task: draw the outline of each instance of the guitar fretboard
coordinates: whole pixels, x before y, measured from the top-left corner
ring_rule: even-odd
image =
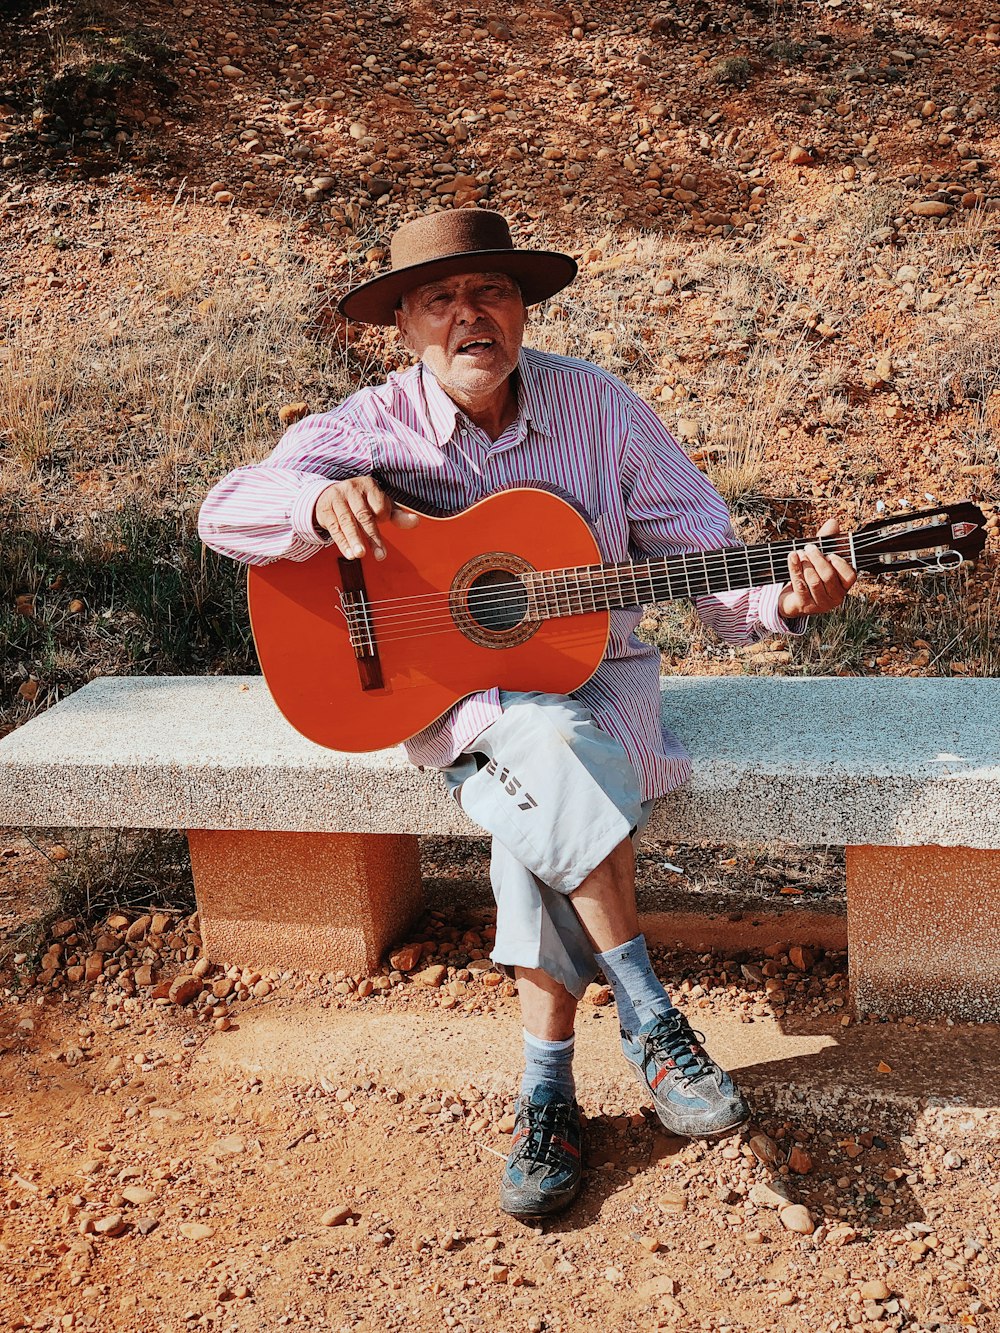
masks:
[[[532,619],[545,619],[701,596],[788,581],[787,554],[811,543],[826,553],[836,552],[859,567],[865,562],[852,557],[847,533],[825,538],[810,538],[681,554],[647,562],[592,565],[533,572],[522,577],[528,590]]]

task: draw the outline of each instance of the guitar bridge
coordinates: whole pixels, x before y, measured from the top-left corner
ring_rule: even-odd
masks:
[[[356,657],[362,690],[366,691],[383,688],[384,682],[375,636],[370,606],[368,601],[363,570],[359,560],[338,559],[341,581],[341,606],[347,622],[350,642]]]

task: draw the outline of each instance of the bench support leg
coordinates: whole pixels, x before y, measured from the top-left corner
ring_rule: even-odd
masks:
[[[316,972],[344,971],[353,974],[375,971],[386,948],[408,928],[423,908],[417,837],[409,835],[302,833],[243,831],[189,830],[188,835],[203,942],[207,956],[214,961],[263,968],[285,968]]]
[[[958,1021],[1000,1021],[1000,852],[958,847],[860,847],[847,848],[847,892],[850,982],[854,1003],[858,1013],[891,1016],[950,1017]]]

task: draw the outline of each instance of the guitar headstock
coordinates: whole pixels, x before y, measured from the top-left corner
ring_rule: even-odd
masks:
[[[876,574],[909,570],[938,571],[952,570],[969,561],[975,561],[982,553],[987,540],[986,518],[975,504],[964,502],[872,521],[853,532],[851,544],[852,562],[856,568]]]

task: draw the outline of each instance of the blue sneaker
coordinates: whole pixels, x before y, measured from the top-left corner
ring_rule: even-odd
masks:
[[[542,1083],[529,1098],[521,1096],[516,1103],[514,1135],[501,1182],[500,1205],[502,1210],[519,1219],[548,1215],[568,1206],[579,1192],[582,1176],[580,1119],[577,1104],[556,1089]]]
[[[674,1008],[643,1026],[634,1036],[622,1029],[622,1047],[626,1058],[635,1068],[640,1081],[649,1088],[660,1120],[668,1131],[679,1136],[695,1137],[720,1135],[744,1123],[750,1116],[749,1106],[728,1074],[709,1057],[702,1047],[703,1035],[694,1031],[684,1016]]]

